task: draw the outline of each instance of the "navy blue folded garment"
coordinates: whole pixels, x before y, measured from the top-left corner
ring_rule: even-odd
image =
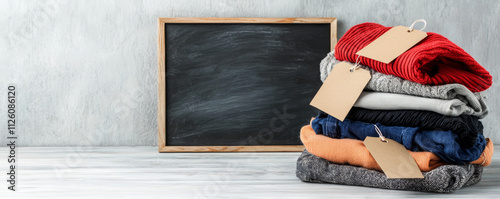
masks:
[[[461,147],[457,141],[457,134],[450,131],[434,130],[424,130],[418,127],[385,126],[377,122],[377,126],[385,137],[395,140],[405,146],[408,150],[415,151],[427,151],[432,152],[445,161],[452,164],[463,164],[471,162],[479,158],[485,148],[486,142],[483,135],[479,134],[474,146],[467,148]],[[338,139],[347,138],[363,140],[368,136],[375,137],[379,137],[372,123],[368,123],[346,119],[343,122],[325,113],[320,113],[312,122],[311,126],[317,134],[322,134],[329,137]]]
[[[467,148],[475,145],[478,135],[483,133],[483,126],[478,117],[470,115],[452,116],[448,116],[429,111],[411,110],[373,110],[353,107],[350,111],[346,118],[355,121],[360,121],[370,123],[379,123],[386,126],[420,127],[421,129],[428,130],[440,129],[445,131],[449,130],[458,135],[457,138],[457,142],[463,147]]]

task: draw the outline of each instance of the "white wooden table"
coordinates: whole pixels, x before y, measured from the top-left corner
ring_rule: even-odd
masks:
[[[498,198],[500,194],[500,155],[496,152],[491,166],[485,168],[482,181],[478,184],[449,194],[441,194],[390,190],[350,186],[301,182],[295,175],[296,160],[301,153],[157,153],[157,147],[22,147],[17,149],[18,173],[17,192],[7,190],[7,148],[1,147],[0,155],[5,160],[0,160],[2,179],[0,190],[0,199],[19,198],[151,198],[274,198],[428,198]]]

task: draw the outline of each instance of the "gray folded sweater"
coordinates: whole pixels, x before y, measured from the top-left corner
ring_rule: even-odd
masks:
[[[447,99],[449,100],[442,99],[423,97],[411,95],[392,93],[368,91],[363,91],[355,103],[354,107],[376,110],[417,110],[430,111],[449,116],[472,115],[482,118],[486,117],[487,112],[477,112],[472,108],[459,99]]]
[[[423,97],[443,99],[447,100],[454,99],[459,99],[474,110],[474,112],[479,113],[480,117],[487,116],[488,110],[483,97],[481,93],[473,93],[464,86],[460,84],[449,84],[433,86],[429,85],[425,85],[403,79],[393,75],[389,75],[377,72],[366,66],[360,65],[363,68],[371,72],[372,78],[364,89],[374,91],[403,94],[419,96]],[[321,80],[324,81],[334,66],[341,61],[335,60],[334,51],[332,51],[321,61],[320,66]]]
[[[389,189],[434,192],[438,192],[445,193],[452,192],[461,188],[476,184],[481,180],[483,167],[479,165],[473,165],[469,164],[463,165],[444,165],[432,170],[428,172],[423,172],[424,179],[388,179],[384,173],[375,170],[371,170],[361,167],[346,165],[341,165],[333,163],[318,157],[310,153],[305,150],[297,160],[297,165],[296,176],[301,180],[307,182],[319,182],[349,185],[372,187]]]

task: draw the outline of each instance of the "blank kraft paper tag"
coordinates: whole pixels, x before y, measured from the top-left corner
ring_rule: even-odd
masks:
[[[403,53],[412,47],[426,37],[428,34],[422,31],[413,29],[413,30],[409,32],[409,28],[402,26],[397,26],[392,28],[359,51],[355,54],[365,57],[382,62],[387,64],[391,62]]]
[[[342,121],[344,120],[347,114],[354,104],[371,77],[370,71],[360,68],[351,73],[349,69],[354,66],[346,62],[342,62],[334,66],[334,67],[325,81],[310,103],[313,106]]]
[[[365,137],[364,144],[367,148],[376,161],[380,166],[388,178],[424,178],[418,166],[413,158],[409,153],[404,146],[395,141],[391,139],[385,138],[388,141],[386,142],[381,141],[380,137]]]

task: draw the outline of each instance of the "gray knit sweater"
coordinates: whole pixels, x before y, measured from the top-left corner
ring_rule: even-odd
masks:
[[[441,192],[443,193],[452,192],[460,188],[476,184],[481,180],[483,168],[482,166],[469,164],[465,165],[444,165],[432,170],[428,172],[423,172],[424,179],[388,179],[384,173],[375,170],[371,170],[361,167],[346,165],[341,165],[333,163],[318,157],[306,151],[304,151],[298,159],[297,164],[296,176],[301,180],[307,182],[320,182],[337,184],[361,186],[401,190],[421,191],[432,192]]]
[[[363,91],[355,103],[354,107],[376,110],[417,110],[430,111],[449,116],[473,115],[483,119],[487,114],[487,112],[477,112],[472,108],[459,99],[441,99],[417,96],[404,94],[392,93],[369,91]]]
[[[424,85],[397,77],[398,76],[389,75],[377,72],[366,66],[360,65],[361,67],[370,71],[372,76],[371,80],[364,89],[368,90],[391,93],[395,93],[434,98],[450,100],[448,99],[458,99],[462,101],[470,107],[477,113],[483,117],[487,114],[488,110],[481,93],[473,93],[464,86],[460,84],[449,84],[433,86],[428,85]],[[332,51],[321,61],[320,66],[321,80],[324,81],[334,66],[341,61],[335,60],[334,51]]]

